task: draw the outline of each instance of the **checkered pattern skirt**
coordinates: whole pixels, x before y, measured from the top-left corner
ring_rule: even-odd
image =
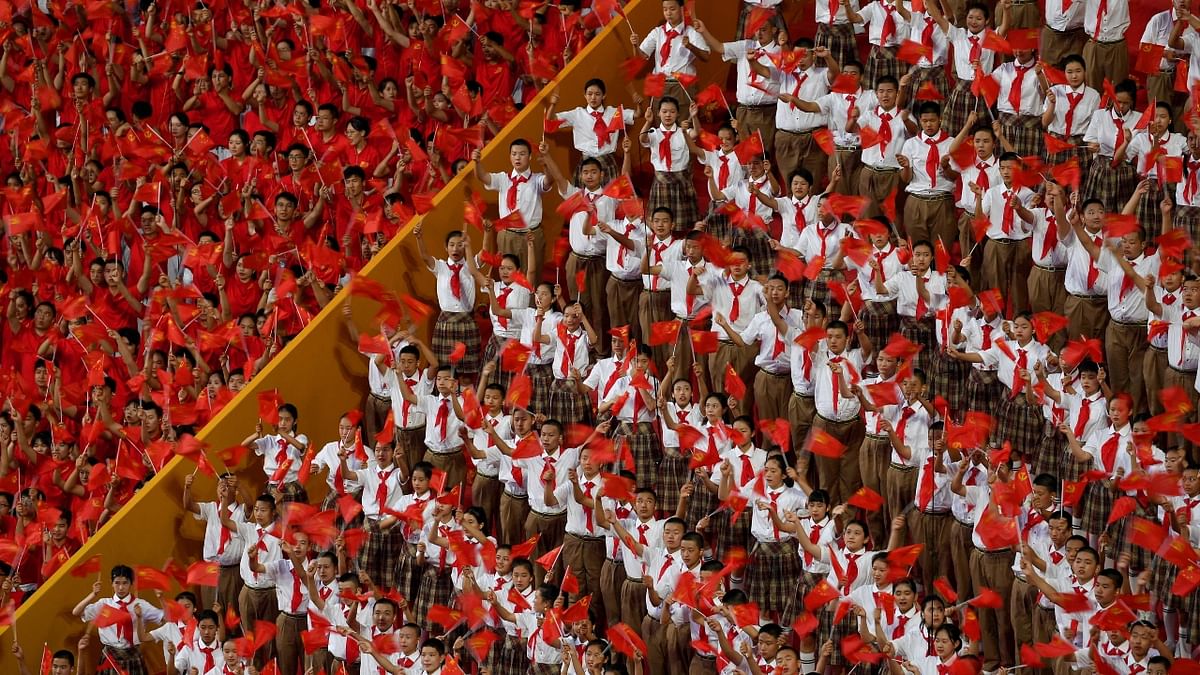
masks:
[[[858,621],[853,611],[847,611],[840,621],[835,624],[834,619],[838,603],[834,602],[823,607],[819,611],[818,640],[817,644],[823,644],[827,640],[832,640],[835,648],[829,658],[829,665],[847,665],[847,660],[838,646],[842,645],[842,640],[852,635],[858,635]]]
[[[656,171],[645,210],[647,215],[652,214],[657,208],[666,207],[672,211],[677,229],[690,229],[699,219],[699,215],[697,197],[690,170],[670,172]]]
[[[751,275],[769,276],[776,271],[775,260],[775,254],[771,251],[769,242],[770,238],[768,233],[761,229],[754,229],[748,230],[741,228],[733,228],[732,237],[732,247],[741,246],[747,248],[750,253],[749,259],[751,266]]]
[[[396,588],[398,567],[397,563],[406,547],[403,528],[398,525],[386,531],[381,531],[377,520],[367,520],[363,526],[368,534],[358,554],[358,567],[364,570],[377,585],[383,588]],[[400,590],[407,595],[411,593],[407,587]]]
[[[660,513],[669,514],[674,514],[678,505],[680,491],[685,484],[691,480],[692,474],[689,467],[690,458],[679,454],[679,448],[664,448],[661,460],[658,464],[653,487],[657,496],[657,503]]]
[[[306,489],[299,482],[293,481],[282,484],[280,488],[283,503],[290,502],[295,502],[307,504],[309,499]]]
[[[495,643],[489,656],[489,671],[494,675],[527,675],[530,665],[527,653],[526,644],[515,636],[509,635]]]
[[[943,107],[943,126],[951,135],[955,135],[966,125],[970,112],[975,111],[977,115],[976,127],[984,125],[990,126],[992,118],[990,109],[983,97],[978,97],[971,93],[972,80],[958,80],[955,86],[950,92]]]
[[[97,669],[97,675],[122,675],[115,670],[108,666],[108,660],[104,655],[109,656],[114,663],[124,671],[124,675],[148,675],[148,671],[145,665],[139,650],[135,648],[124,649],[108,646],[103,646],[101,659]]]
[[[864,322],[866,334],[873,344],[877,346],[886,346],[892,335],[900,331],[900,319],[896,312],[895,300],[883,302],[866,302],[858,318]]]
[[[1077,480],[1079,476],[1067,476],[1066,473],[1071,470],[1068,466],[1075,463],[1071,459],[1065,436],[1053,426],[1052,420],[1046,420],[1036,458],[1032,466],[1033,477],[1044,472],[1061,479],[1070,480]]]
[[[735,229],[729,221],[728,217],[711,209],[703,219],[706,224],[705,231],[726,246],[731,246],[733,239],[733,230]]]
[[[1152,570],[1149,590],[1152,595],[1162,603],[1165,608],[1172,609],[1179,609],[1181,599],[1170,591],[1174,584],[1180,569],[1160,556],[1155,556],[1151,565]]]
[[[999,444],[1010,442],[1014,455],[1034,459],[1040,446],[1044,421],[1041,407],[1028,402],[1023,393],[1016,397],[1006,396],[997,408],[995,426],[991,442]]]
[[[613,443],[619,448],[623,439],[627,439],[636,469],[635,474],[639,485],[651,485],[657,476],[657,467],[663,455],[661,441],[652,423],[643,422],[636,425],[625,423],[620,423]]]
[[[693,471],[691,479],[694,489],[689,499],[686,514],[687,529],[694,529],[697,522],[717,509],[719,503],[715,494],[708,491],[703,484],[707,479],[697,475]],[[710,528],[709,532],[711,537],[713,531],[712,526],[716,520],[728,521],[728,513],[724,515],[719,514],[710,519]]]
[[[931,370],[931,356],[937,347],[935,335],[935,321],[931,318],[926,318],[919,321],[909,317],[903,317],[900,322],[900,332],[906,339],[922,347],[921,351],[913,358],[913,365],[920,368],[928,374]]]
[[[857,45],[852,25],[848,23],[831,25],[817,24],[814,41],[815,46],[828,48],[834,59],[840,64],[844,64],[851,60],[859,61]]]
[[[840,272],[830,269],[822,269],[816,279],[806,284],[805,291],[805,299],[822,304],[827,310],[827,315],[832,318],[838,318],[840,311],[840,306],[833,298],[829,286],[830,280],[840,280],[841,276]]]
[[[895,58],[896,48],[888,48],[876,46],[872,46],[865,67],[864,77],[865,81],[864,89],[874,90],[879,78],[890,75],[898,80],[908,70],[908,65]]]
[[[1106,211],[1119,213],[1136,188],[1138,181],[1134,168],[1127,162],[1120,162],[1116,167],[1112,166],[1112,158],[1097,155],[1092,161],[1086,175],[1086,179],[1082,189],[1084,200],[1097,199],[1102,201]]]
[[[788,285],[788,300],[791,307],[803,309],[805,300],[807,296],[807,291],[808,281],[802,277],[796,281],[790,281]]]
[[[1108,528],[1107,521],[1116,498],[1114,490],[1106,481],[1090,481],[1085,487],[1085,491],[1079,503],[1080,525],[1085,532],[1094,535],[1098,535],[1102,533]]]
[[[751,534],[752,510],[753,506],[749,504],[736,520],[731,521],[724,513],[717,517],[725,520],[726,526],[720,531],[717,541],[717,558],[721,559],[725,553],[733,549],[738,548],[747,551],[751,550],[755,540]]]
[[[405,542],[400,549],[394,574],[395,584],[394,588],[410,602],[416,597],[421,577],[424,571],[424,566],[418,563],[416,557],[416,549],[414,545]]]
[[[479,372],[482,347],[479,329],[471,313],[467,312],[447,312],[443,311],[439,315],[434,329],[431,346],[440,363],[451,364],[450,355],[457,343],[463,343],[466,347],[465,356],[455,366],[456,371],[471,375]]]
[[[531,365],[527,366],[526,373],[530,378],[533,391],[530,404],[530,411],[535,414],[550,414],[550,404],[552,387],[555,381],[552,370],[552,364]]]
[[[1160,204],[1163,200],[1164,192],[1158,181],[1151,181],[1149,191],[1143,195],[1137,205],[1136,213],[1138,222],[1145,228],[1148,241],[1158,236],[1162,230],[1162,213],[1160,209]]]
[[[1176,205],[1173,216],[1173,227],[1187,231],[1192,241],[1195,242],[1200,241],[1200,207]],[[1195,258],[1191,249],[1186,253],[1184,264],[1190,266]]]
[[[746,591],[751,601],[757,603],[762,613],[778,613],[781,625],[791,625],[794,614],[803,606],[798,591],[798,583],[802,570],[796,542],[790,539],[780,542],[756,542],[751,552],[745,572]]]
[[[953,359],[947,354],[939,350],[931,355],[932,367],[930,375],[931,383],[931,395],[944,397],[948,403],[952,415],[957,415],[964,410],[967,383],[972,367],[970,363]]]
[[[1003,133],[1021,157],[1032,156],[1041,157],[1044,153],[1044,142],[1040,116],[1032,115],[1019,116],[1009,113],[999,115]]]
[[[450,565],[442,570],[438,570],[437,561],[426,564],[413,607],[415,619],[420,622],[424,629],[435,635],[444,633],[449,627],[431,623],[427,618],[430,608],[435,605],[440,605],[449,607],[454,600],[454,588]]]
[[[500,367],[499,353],[508,339],[493,335],[489,340],[484,352],[483,363],[495,362],[495,367],[490,377],[489,383],[493,384],[497,384],[504,387],[506,392],[510,385],[515,374]]]
[[[996,371],[985,371],[973,368],[967,379],[965,397],[966,410],[984,412],[994,417],[999,406],[1008,390],[998,378]]]
[[[578,391],[574,379],[559,379],[555,378],[550,388],[549,409],[549,417],[558,421],[565,425],[572,423],[588,423],[592,417],[592,408],[586,395]]]
[[[943,99],[939,103],[944,101],[951,89],[947,77],[945,66],[937,66],[926,68],[916,68],[909,84],[908,97],[910,114],[915,116],[917,107],[925,101],[917,99],[917,93],[927,82],[931,82]]]
[[[1128,573],[1132,577],[1147,569],[1152,569],[1152,563],[1157,557],[1154,553],[1133,544],[1130,540],[1130,524],[1134,516],[1154,521],[1157,513],[1157,508],[1148,508],[1147,504],[1143,504],[1142,500],[1138,498],[1138,504],[1133,513],[1115,522],[1112,527],[1112,538],[1116,543],[1118,553],[1127,553],[1130,557]]]
[[[1082,175],[1083,170],[1088,166],[1090,155],[1082,135],[1078,135],[1070,137],[1060,134],[1052,134],[1055,138],[1075,144],[1075,149],[1057,153],[1051,153],[1047,150],[1044,156],[1045,160],[1049,166],[1054,166],[1067,161],[1072,158],[1076,159]]]

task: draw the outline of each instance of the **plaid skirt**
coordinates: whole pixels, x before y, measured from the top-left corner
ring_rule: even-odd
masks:
[[[645,210],[646,214],[652,214],[657,208],[665,207],[671,210],[676,228],[682,230],[690,230],[699,219],[699,215],[697,197],[690,170],[673,172],[656,171]]]
[[[919,320],[904,316],[900,321],[900,332],[908,340],[922,347],[921,351],[913,358],[913,365],[920,368],[928,374],[931,370],[931,361],[932,353],[937,349],[935,334],[935,322],[931,317]]]
[[[952,416],[957,417],[964,410],[963,406],[966,399],[966,386],[970,373],[974,369],[970,363],[953,359],[947,354],[939,350],[931,355],[932,369],[930,374],[931,396],[942,396],[948,403]]]
[[[1062,134],[1051,134],[1055,138],[1075,144],[1075,149],[1056,153],[1051,153],[1047,150],[1044,157],[1048,166],[1054,166],[1074,158],[1077,162],[1082,174],[1083,170],[1088,164],[1090,154],[1084,141],[1082,135],[1068,137]]]
[[[891,47],[882,47],[873,45],[865,65],[864,79],[865,79],[864,89],[874,90],[879,78],[890,75],[898,80],[907,71],[908,65],[895,58],[897,48]]]
[[[457,343],[462,342],[466,347],[465,355],[455,366],[456,371],[472,375],[479,372],[482,346],[478,327],[471,312],[447,312],[443,311],[439,315],[435,325],[431,346],[440,363],[451,364],[450,355]]]
[[[1023,157],[1030,156],[1041,157],[1044,153],[1044,141],[1040,115],[1028,115],[1020,116],[1009,113],[1000,114],[1000,120],[1004,134],[1019,155]]]
[[[124,671],[124,675],[148,675],[148,671],[144,663],[140,650],[135,648],[123,649],[104,645],[101,650],[102,654],[100,662],[97,667],[97,675],[119,675],[119,673],[108,666],[108,660],[104,655],[109,656],[114,663]]]
[[[530,666],[525,643],[513,635],[509,635],[494,643],[489,656],[488,668],[492,675],[527,675]]]
[[[620,167],[613,152],[608,154],[592,157],[600,163],[601,177],[601,185],[606,185],[620,174]],[[578,187],[582,187],[581,177],[582,161],[588,157],[581,157],[580,162],[576,164],[572,179],[572,184]]]
[[[1066,475],[1070,470],[1069,465],[1075,464],[1067,445],[1065,435],[1054,427],[1052,420],[1046,420],[1036,458],[1032,466],[1033,477],[1044,472],[1063,480],[1077,480],[1079,475],[1071,476]],[[1085,466],[1087,463],[1078,463]]]
[[[996,423],[991,442],[999,445],[1010,441],[1014,456],[1020,456],[1036,461],[1036,454],[1040,447],[1044,421],[1041,407],[1028,402],[1024,394],[1018,395],[1015,399],[1007,394],[996,410]]]
[[[798,583],[802,570],[796,542],[790,539],[782,542],[756,542],[750,556],[745,572],[745,589],[751,601],[757,603],[762,613],[778,613],[781,625],[787,626],[791,625],[793,615],[803,606],[798,596]]]
[[[1097,155],[1090,164],[1083,187],[1083,200],[1098,199],[1103,202],[1106,211],[1119,213],[1136,188],[1138,180],[1135,170],[1128,162],[1121,162],[1116,167],[1112,167],[1112,158]]]
[[[365,571],[378,586],[390,589],[396,587],[398,567],[397,563],[401,557],[402,551],[407,548],[402,527],[398,525],[386,531],[380,530],[378,521],[366,520],[364,527],[368,536],[359,552],[358,561],[359,568]]]
[[[840,306],[833,298],[829,286],[830,280],[839,280],[841,276],[839,271],[823,268],[819,273],[816,279],[806,284],[805,293],[805,300],[811,300],[815,303],[819,303],[826,308],[828,317],[837,318],[840,313]]]
[[[852,635],[858,635],[858,620],[853,611],[848,611],[836,625],[833,621],[838,603],[834,602],[821,608],[818,617],[818,639],[817,644],[823,644],[828,640],[832,640],[834,645],[838,646],[842,645],[842,640]],[[847,661],[840,648],[836,646],[829,658],[829,665],[847,665]]]
[[[705,232],[711,235],[727,247],[732,245],[734,228],[726,215],[710,210],[703,219],[706,223]]]
[[[751,510],[754,506],[748,506],[737,519],[730,522],[729,517],[717,516],[727,523],[718,534],[715,558],[720,559],[728,552],[733,549],[740,549],[750,551],[755,541],[751,533],[752,514]]]
[[[578,391],[574,380],[555,378],[550,388],[549,403],[549,417],[558,421],[564,425],[575,423],[588,423],[592,416],[592,409],[589,400],[586,395]]]
[[[986,371],[972,368],[967,380],[965,395],[966,410],[986,413],[995,417],[999,404],[1007,394],[1007,389],[999,379],[996,371]]]
[[[1146,230],[1147,242],[1155,238],[1162,232],[1162,213],[1159,206],[1163,199],[1163,190],[1158,181],[1151,181],[1149,190],[1142,197],[1137,205],[1136,214],[1138,222]]]
[[[1098,535],[1104,532],[1108,528],[1107,521],[1116,498],[1114,490],[1106,481],[1093,481],[1088,483],[1079,503],[1079,525],[1087,534]]]
[[[680,489],[691,480],[690,458],[679,454],[679,448],[664,448],[661,460],[657,466],[654,488],[657,496],[657,506],[660,513],[673,515],[677,511]]]
[[[1176,205],[1173,216],[1173,228],[1186,230],[1193,242],[1200,241],[1200,207]],[[1189,249],[1186,254],[1183,263],[1190,268],[1195,259],[1193,249]]]
[[[916,68],[909,83],[908,96],[910,114],[915,116],[917,107],[925,101],[917,99],[917,92],[923,87],[926,82],[931,82],[943,99],[937,103],[942,104],[950,91],[950,87],[947,77],[945,66],[937,66],[925,68]]]
[[[748,39],[755,37],[752,35],[746,37],[745,33],[746,24],[749,18],[752,6],[747,4],[743,4],[739,13],[734,40]],[[780,31],[786,30],[787,27],[783,17],[779,11],[775,11],[768,20]]]
[[[429,634],[438,635],[443,633],[450,627],[431,623],[427,618],[430,608],[435,605],[440,605],[449,607],[454,600],[454,588],[451,571],[451,567],[447,566],[444,570],[439,571],[436,562],[427,565],[421,578],[415,602],[413,606],[414,612],[413,616]]]
[[[817,24],[814,40],[815,47],[827,47],[833,57],[840,65],[852,60],[856,62],[859,61],[857,45],[853,28],[850,23],[833,25]]]
[[[1112,537],[1116,543],[1118,553],[1127,553],[1130,557],[1128,573],[1131,578],[1152,567],[1152,561],[1158,558],[1154,553],[1133,544],[1129,538],[1131,517],[1127,516],[1114,523],[1112,527],[1113,531]],[[1157,508],[1149,508],[1140,501],[1131,516],[1154,520],[1156,516]]]
[[[526,373],[530,378],[533,391],[530,404],[530,413],[550,415],[551,390],[555,381],[552,370],[552,364],[531,365],[527,366]]]
[[[790,307],[803,308],[805,300],[807,296],[807,287],[809,282],[802,277],[796,281],[790,281],[788,285],[788,298]]]
[[[514,373],[506,371],[500,367],[499,358],[500,351],[509,339],[493,334],[484,350],[483,363],[495,362],[495,366],[488,383],[497,384],[504,387],[506,392],[514,376]]]
[[[299,482],[293,481],[282,484],[280,488],[283,503],[290,502],[295,502],[307,504],[309,500],[306,490]]]
[[[873,345],[880,346],[887,345],[892,335],[900,331],[900,319],[896,312],[896,304],[894,300],[882,302],[865,302],[863,311],[859,315],[859,319],[863,321],[866,333]]]
[[[655,433],[653,423],[643,422],[636,425],[625,423],[620,424],[613,442],[619,449],[622,438],[627,439],[636,468],[635,474],[638,486],[652,485],[657,475],[657,466],[661,459],[663,453],[659,436]]]
[[[719,502],[715,494],[708,491],[702,484],[708,480],[692,472],[691,479],[694,489],[689,499],[686,514],[686,523],[689,530],[695,529],[697,522],[717,509]],[[710,527],[707,536],[714,536],[715,521],[728,522],[728,514],[721,518],[719,514],[710,519]]]
[[[736,247],[741,246],[747,248],[750,253],[749,260],[751,267],[751,275],[762,276],[769,276],[776,271],[775,254],[770,248],[770,236],[766,231],[759,229],[747,230],[740,228],[734,228],[732,234],[732,246]]]
[[[992,117],[990,108],[982,97],[978,97],[971,93],[972,80],[959,80],[950,92],[943,107],[943,126],[949,134],[956,135],[966,125],[970,112],[976,112],[977,118],[976,127],[987,125],[989,129]]]
[[[1160,556],[1155,556],[1151,566],[1152,570],[1149,591],[1166,609],[1178,609],[1181,598],[1170,592],[1179,572],[1178,567],[1170,563]]]
[[[395,590],[411,603],[417,594],[420,581],[425,567],[417,563],[415,546],[405,542],[400,548],[394,574]]]

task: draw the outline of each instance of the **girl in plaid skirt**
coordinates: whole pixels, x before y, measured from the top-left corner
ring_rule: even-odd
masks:
[[[698,200],[689,165],[691,154],[703,157],[703,150],[696,145],[687,128],[677,122],[680,116],[680,104],[675,98],[669,96],[659,99],[657,109],[658,126],[653,126],[656,115],[654,108],[646,108],[645,124],[639,134],[639,140],[642,146],[650,149],[651,161],[656,171],[646,206],[646,213],[653,213],[656,209],[664,207],[670,210],[674,217],[674,222],[685,226],[699,220]],[[698,129],[695,118],[698,108],[693,103],[688,124]]]
[[[682,424],[699,430],[703,423],[700,407],[692,403],[692,385],[687,378],[678,378],[671,386],[671,401],[666,401],[665,390],[660,396],[660,416],[663,451],[662,459],[658,465],[654,485],[662,513],[676,513],[680,491],[691,478],[691,448],[682,449],[678,430]],[[674,372],[674,358],[667,361],[667,372]],[[704,393],[703,378],[698,378],[702,397]]]
[[[403,542],[395,559],[394,589],[407,599],[415,598],[423,569],[422,563],[418,559],[418,544],[422,537],[421,523],[403,520],[395,525],[395,529],[403,533]],[[398,505],[396,510],[403,513],[418,504],[422,505],[422,521],[432,518],[434,495],[428,486],[434,468],[426,462],[419,462],[412,470],[410,476],[413,492],[404,496]],[[360,553],[360,568],[363,556],[370,545],[369,539]]]
[[[704,423],[698,428],[702,435],[692,452],[692,457],[697,455],[709,458],[719,457],[730,449],[733,445],[725,420],[728,414],[727,399],[723,393],[711,392],[704,399]],[[695,528],[700,521],[717,509],[717,485],[710,479],[711,471],[709,464],[694,469],[692,479],[693,491],[688,499],[686,521],[689,529]],[[714,536],[724,519],[719,519],[711,523],[708,536]]]
[[[417,559],[423,570],[413,608],[413,615],[431,635],[442,634],[451,627],[432,623],[428,618],[430,608],[435,605],[450,607],[454,597],[453,564],[456,556],[449,546],[448,536],[451,531],[463,529],[454,519],[453,505],[435,499],[432,518],[422,531],[422,541],[417,544]]]
[[[753,441],[753,420],[745,415],[734,420],[733,427],[735,431],[741,434],[744,441],[728,454],[724,455],[720,467],[721,472],[718,497],[722,503],[728,499],[731,490],[741,491],[756,480],[757,472],[766,464],[767,452],[754,446]],[[747,551],[751,550],[754,540],[751,534],[752,510],[747,507],[736,519],[732,519],[718,534],[714,558],[723,559],[726,553],[735,548]]]
[[[1169,104],[1165,102],[1158,102],[1148,127],[1143,131],[1136,132],[1126,148],[1125,155],[1134,166],[1141,180],[1132,198],[1136,199],[1140,196],[1137,206],[1138,221],[1146,231],[1147,236],[1152,239],[1162,232],[1162,214],[1159,206],[1164,196],[1164,188],[1174,192],[1174,181],[1180,180],[1183,176],[1174,177],[1169,169],[1169,164],[1177,164],[1181,170],[1188,147],[1186,137],[1170,131],[1173,120],[1173,113]]]
[[[1135,468],[1131,458],[1133,438],[1130,420],[1131,399],[1127,393],[1121,393],[1109,401],[1108,411],[1111,423],[1108,427],[1095,431],[1084,443],[1074,436],[1073,431],[1065,423],[1059,428],[1066,436],[1071,453],[1076,460],[1081,462],[1090,461],[1092,469],[1100,472],[1101,479],[1090,481],[1087,485],[1080,504],[1081,526],[1089,535],[1089,539],[1096,540],[1108,528],[1107,521],[1117,496],[1116,483],[1120,476],[1127,475]]]
[[[786,484],[786,465],[781,455],[774,455],[767,458],[763,466],[765,494],[752,493],[755,488],[741,488],[743,495],[753,501],[746,507],[751,513],[751,533],[755,541],[745,572],[746,591],[751,601],[757,603],[763,615],[783,625],[790,625],[797,607],[797,581],[802,570],[794,533],[798,529],[799,513],[805,506],[807,497],[800,489]],[[727,473],[726,484],[732,479],[733,474],[731,466]]]
[[[935,335],[940,349],[929,356],[932,366],[930,374],[930,397],[941,397],[947,401],[951,415],[960,415],[963,410],[966,396],[966,384],[973,366],[968,363],[951,358],[945,350],[948,345],[961,343],[961,327],[969,322],[971,309],[967,307],[959,307],[951,311],[948,306],[937,311],[935,317]],[[948,272],[947,281],[949,284],[955,273]]]
[[[502,617],[503,638],[494,644],[488,658],[488,668],[493,675],[527,675],[530,664],[526,651],[525,641],[515,623]],[[532,607],[537,588],[533,583],[533,564],[527,558],[519,558],[512,562],[512,582],[499,594],[489,590],[485,595],[493,605],[500,604],[511,614],[522,611],[528,607]]]
[[[990,129],[992,120],[991,109],[983,98],[975,96],[971,91],[973,80],[959,79],[954,88],[950,91],[943,109],[943,128],[952,135],[957,135],[967,123],[970,113],[975,112],[977,126],[985,125]]]

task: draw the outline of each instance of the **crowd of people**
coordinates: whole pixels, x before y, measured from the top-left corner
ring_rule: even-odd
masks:
[[[286,4],[225,2],[129,7],[97,2],[9,7],[0,55],[8,320],[3,329],[0,501],[6,501],[3,601],[21,603],[62,566],[96,583],[71,612],[88,625],[75,650],[44,648],[41,672],[140,675],[160,659],[178,675],[317,674],[799,675],[869,669],[899,675],[992,675],[1020,669],[1126,675],[1194,672],[1200,633],[1200,424],[1200,260],[1200,136],[1191,92],[1200,73],[1200,19],[1182,2],[1150,17],[1131,63],[1129,3],[1104,0],[815,2],[790,26],[782,0],[743,0],[736,27],[707,25],[705,6],[662,0],[662,23],[635,26],[616,0]],[[259,422],[237,449],[206,449],[193,435],[341,290],[379,305],[339,300],[346,336],[367,362],[362,403],[331,429],[310,428],[286,391],[259,393]],[[204,525],[203,559],[159,568],[71,555],[175,454],[217,478],[215,495],[182,491],[182,507]],[[433,241],[418,223],[409,236],[438,293],[425,304],[355,274],[452,176],[474,171],[460,227]],[[479,150],[604,26],[616,21],[632,55],[575,90],[542,96],[543,137],[510,143],[507,166],[484,166]],[[717,58],[730,63],[735,87],[699,81],[697,65]],[[259,494],[227,470],[258,455],[267,487]],[[605,102],[614,86],[629,87],[630,108]],[[563,236],[548,242],[542,224],[562,221]],[[12,643],[21,669],[34,657]]]

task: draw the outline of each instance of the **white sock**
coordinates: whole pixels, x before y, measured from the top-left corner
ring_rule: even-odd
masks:
[[[1177,641],[1179,629],[1179,616],[1175,609],[1164,608],[1163,613],[1163,619],[1166,645],[1173,650]]]
[[[800,651],[799,657],[802,673],[809,673],[815,670],[816,660],[816,653],[813,651]]]

